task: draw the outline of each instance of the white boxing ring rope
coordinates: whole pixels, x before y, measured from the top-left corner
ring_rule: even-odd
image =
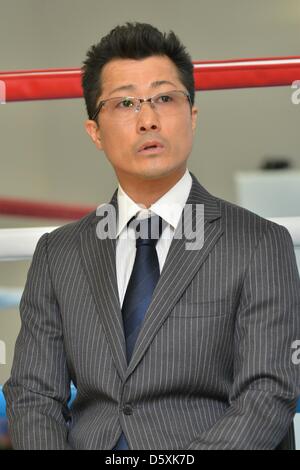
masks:
[[[0,261],[15,261],[31,259],[38,241],[43,234],[54,230],[59,227],[35,227],[31,228],[18,228],[0,229]],[[285,217],[269,218],[269,220],[287,228],[292,238],[295,247],[300,247],[300,216],[298,217]]]
[[[57,228],[56,226],[45,226],[41,227],[0,229],[0,261],[17,261],[30,260],[32,257],[38,241],[44,233],[49,233]],[[298,217],[287,217],[269,218],[269,220],[286,227],[291,235],[293,242],[295,248],[300,248],[300,216]],[[22,292],[22,288],[6,288],[0,286],[0,309],[18,307]]]
[[[44,227],[18,228],[0,229],[0,261],[14,261],[31,259],[37,243],[39,239],[44,233],[49,233],[58,227]]]

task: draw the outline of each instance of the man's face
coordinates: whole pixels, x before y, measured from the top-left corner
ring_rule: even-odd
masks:
[[[141,179],[157,179],[179,172],[181,175],[186,167],[186,162],[192,148],[193,135],[196,127],[197,109],[193,107],[192,112],[187,98],[183,103],[180,113],[173,115],[162,115],[148,103],[142,104],[140,111],[135,113],[131,120],[115,121],[105,107],[100,112],[97,118],[98,124],[90,120],[86,121],[86,129],[96,146],[104,152],[113,166],[119,180],[136,178]],[[148,98],[159,93],[175,90],[187,91],[179,79],[176,67],[168,57],[162,56],[153,56],[142,60],[122,59],[112,60],[104,66],[101,77],[102,93],[98,101],[116,97],[129,96],[141,98]],[[152,140],[161,143],[162,148],[142,152],[138,151],[142,145]],[[120,90],[114,91],[121,87],[125,87]]]

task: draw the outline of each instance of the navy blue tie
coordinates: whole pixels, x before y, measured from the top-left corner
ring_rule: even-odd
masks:
[[[156,215],[138,222],[137,218],[134,222],[136,233],[136,254],[133,269],[128,284],[122,307],[122,312],[126,344],[127,362],[129,364],[137,338],[141,328],[146,312],[152,299],[153,293],[160,275],[159,263],[156,248],[156,244],[162,232],[162,219]],[[128,444],[123,432],[116,446],[113,450],[129,450]]]

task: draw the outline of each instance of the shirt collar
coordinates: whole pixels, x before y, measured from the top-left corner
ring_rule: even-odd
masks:
[[[164,195],[147,209],[143,209],[131,199],[119,184],[117,197],[118,203],[118,224],[117,237],[119,236],[130,220],[133,217],[140,212],[139,216],[144,217],[153,213],[157,214],[175,230],[178,224],[183,209],[191,189],[192,183],[192,178],[187,168],[185,172],[179,181]]]

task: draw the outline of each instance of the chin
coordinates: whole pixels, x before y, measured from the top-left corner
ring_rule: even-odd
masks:
[[[139,172],[139,176],[145,179],[157,179],[162,178],[170,174],[174,171],[174,169],[166,168],[154,168],[150,169],[146,169],[143,171]]]
[[[148,179],[156,179],[174,175],[177,173],[182,173],[185,162],[181,162],[176,165],[175,166],[173,161],[172,165],[168,164],[149,167],[145,167],[140,169],[139,173],[143,178]]]

